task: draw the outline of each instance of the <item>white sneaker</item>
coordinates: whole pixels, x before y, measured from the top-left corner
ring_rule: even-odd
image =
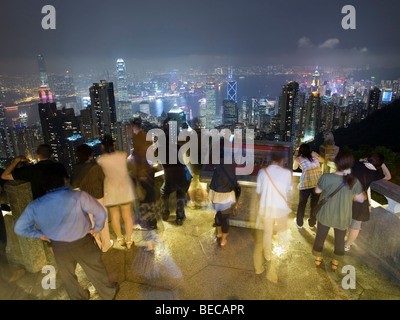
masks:
[[[298,225],[297,222],[297,218],[295,218],[294,221],[296,225],[299,230],[303,228],[303,227]]]

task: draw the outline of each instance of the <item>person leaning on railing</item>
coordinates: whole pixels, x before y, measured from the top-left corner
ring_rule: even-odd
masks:
[[[361,184],[365,193],[368,194],[367,191],[372,182],[384,179],[385,180],[391,180],[391,173],[384,163],[384,156],[379,153],[372,153],[368,158],[359,160],[361,161],[356,161],[352,169],[352,174],[357,177]],[[352,209],[352,222],[349,229],[349,233],[345,245],[345,251],[349,251],[352,244],[357,238],[361,229],[362,222],[368,221],[370,216],[370,199],[366,199],[363,203],[354,202]],[[381,167],[382,172],[377,170]]]

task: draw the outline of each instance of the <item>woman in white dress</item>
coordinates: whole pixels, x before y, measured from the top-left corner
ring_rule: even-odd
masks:
[[[125,245],[129,249],[132,245],[132,233],[133,229],[132,208],[132,204],[135,200],[136,196],[132,179],[129,174],[128,170],[127,161],[128,154],[125,152],[115,150],[114,142],[111,136],[106,135],[102,141],[102,148],[104,152],[102,156],[97,159],[98,164],[102,167],[105,176],[104,183],[104,206],[108,208],[111,216],[111,224],[113,229],[117,236],[117,241],[121,246]],[[122,234],[120,220],[120,215],[121,213],[124,222],[126,235],[126,243]]]

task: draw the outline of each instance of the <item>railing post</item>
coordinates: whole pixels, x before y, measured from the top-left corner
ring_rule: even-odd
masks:
[[[12,219],[7,219],[7,229],[8,245],[11,250],[10,255],[15,255],[9,260],[21,263],[27,271],[34,273],[41,271],[43,267],[48,264],[44,247],[42,240],[36,239],[30,239],[18,236],[14,231],[14,225],[32,199],[31,187],[29,182],[17,181],[11,181],[6,183],[4,187],[11,209],[12,215]]]

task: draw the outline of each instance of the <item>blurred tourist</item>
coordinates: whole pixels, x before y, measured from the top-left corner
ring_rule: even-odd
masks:
[[[71,183],[70,182],[72,188],[81,190],[86,192],[95,198],[104,207],[104,174],[100,166],[95,162],[93,162],[93,149],[85,143],[76,148],[75,156],[77,160],[77,164],[74,165],[72,170]],[[104,252],[108,251],[113,246],[113,242],[110,238],[108,216],[107,218],[104,227],[95,237],[97,243],[100,249]],[[94,224],[92,214],[88,214],[93,224]]]
[[[354,164],[354,158],[350,153],[343,151],[339,151],[335,159],[336,168],[336,172],[322,175],[315,190],[316,193],[322,193],[322,199],[327,201],[319,210],[316,216],[318,221],[316,235],[312,251],[315,256],[315,263],[318,267],[322,262],[322,254],[324,243],[330,229],[334,228],[334,255],[331,263],[332,270],[337,270],[340,261],[344,255],[344,241],[347,228],[351,225],[352,219],[352,205],[353,201],[362,202],[367,198],[358,179],[350,172]]]
[[[287,241],[286,236],[288,215],[292,210],[288,202],[289,192],[292,188],[292,175],[290,170],[284,167],[284,159],[282,155],[278,153],[271,153],[271,161],[269,165],[259,170],[257,181],[257,187],[256,191],[260,196],[260,201],[257,222],[257,228],[263,230],[262,238],[258,235],[253,256],[256,274],[261,274],[264,270],[264,262],[272,260],[272,238],[274,231],[274,225],[276,224],[279,241],[282,250],[287,250]]]
[[[368,195],[368,190],[371,183],[382,179],[389,180],[391,179],[391,173],[384,163],[384,156],[379,153],[373,153],[366,159],[361,159],[360,161],[356,161],[352,169],[352,173],[360,182],[364,192]],[[370,217],[370,200],[368,197],[363,203],[353,202],[352,209],[352,221],[349,229],[349,233],[345,245],[345,251],[349,251],[352,244],[357,238],[361,229],[362,222],[368,221]],[[377,170],[381,167],[382,172]]]
[[[136,198],[133,182],[128,172],[127,157],[127,153],[125,152],[115,150],[115,143],[113,139],[110,135],[105,135],[101,142],[101,145],[104,152],[97,160],[105,175],[104,184],[104,206],[108,208],[111,216],[111,222],[112,228],[116,234],[118,243],[122,246],[126,245],[129,250],[133,243],[132,238],[133,222],[132,215],[133,203]],[[120,219],[121,215],[124,222],[126,236],[126,240],[124,239],[121,228]]]
[[[318,154],[312,151],[310,146],[307,144],[302,144],[296,152],[293,161],[293,170],[296,170],[300,166],[302,173],[298,187],[299,191],[299,200],[296,218],[296,224],[299,229],[303,228],[303,223],[305,211],[308,199],[311,198],[310,205],[310,216],[308,220],[308,224],[310,228],[315,228],[316,220],[314,213],[314,208],[318,202],[320,196],[314,192],[316,186],[321,175],[321,171]]]

